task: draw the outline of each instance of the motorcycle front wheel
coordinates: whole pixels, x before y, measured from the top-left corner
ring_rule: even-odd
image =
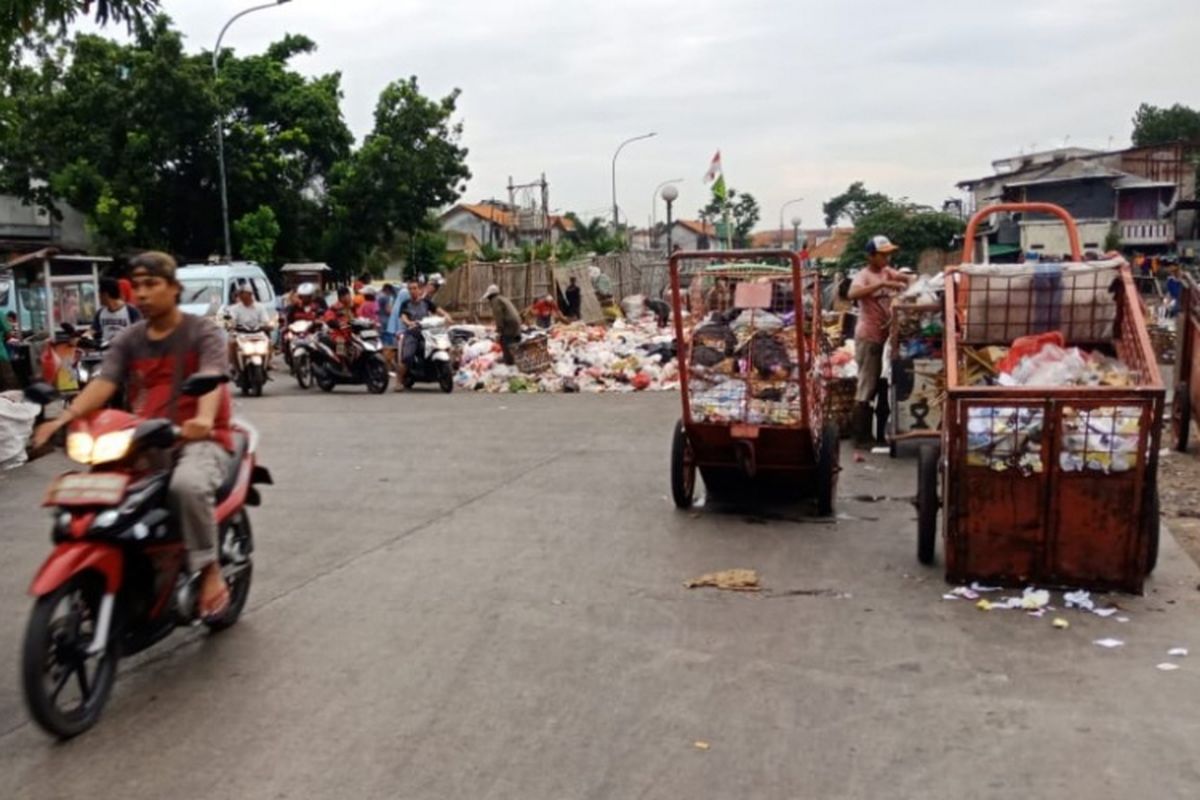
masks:
[[[23,649],[22,670],[24,697],[31,716],[40,727],[60,739],[69,739],[91,728],[98,720],[109,697],[115,680],[118,657],[118,638],[112,626],[105,650],[95,654],[87,653],[96,633],[104,582],[93,574],[79,573],[53,592],[37,599],[28,622]]]
[[[319,389],[324,392],[332,392],[336,384],[335,380],[326,368],[313,368],[314,379]]]
[[[228,628],[237,622],[245,606],[251,585],[253,564],[251,556],[253,549],[253,536],[248,516],[243,508],[231,521],[228,527],[220,533],[219,565],[230,595],[230,603],[226,610],[219,618],[204,622],[215,633]]]
[[[293,358],[293,369],[300,388],[307,389],[312,385],[313,376],[311,362],[307,352],[302,351],[295,354]]]
[[[441,389],[444,393],[452,393],[454,386],[454,376],[449,362],[439,362],[438,369],[438,382]]]
[[[380,357],[373,355],[365,366],[366,372],[366,384],[369,392],[375,394],[380,394],[386,391],[390,379],[386,362]]]
[[[262,395],[265,382],[265,371],[264,367],[256,364],[252,364],[248,367],[247,380],[250,395],[256,397],[261,397]]]

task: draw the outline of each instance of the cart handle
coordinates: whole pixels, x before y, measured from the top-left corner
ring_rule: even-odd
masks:
[[[976,230],[984,220],[997,213],[1007,212],[1042,213],[1057,216],[1066,226],[1073,261],[1079,262],[1083,261],[1078,230],[1075,221],[1065,209],[1055,204],[1040,202],[1028,202],[1026,203],[1002,203],[985,207],[973,214],[966,228],[962,262],[966,264],[973,263]]]

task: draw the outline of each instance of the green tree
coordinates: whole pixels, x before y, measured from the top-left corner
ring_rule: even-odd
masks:
[[[223,248],[213,125],[219,114],[225,119],[230,217],[237,220],[265,205],[273,211],[280,229],[275,249],[278,258],[292,260],[319,256],[324,210],[321,191],[334,164],[349,157],[352,137],[341,116],[339,75],[305,78],[287,67],[291,56],[312,51],[314,43],[302,37],[286,37],[262,54],[240,60],[227,52],[221,55],[221,80],[214,86],[208,54],[185,54],[181,37],[161,15],[139,30],[132,43],[122,44],[93,35],[82,35],[0,72],[0,189],[56,210],[61,200],[85,213],[93,230],[109,248],[154,247],[170,250],[185,258],[202,258]]]
[[[1144,103],[1138,107],[1133,118],[1133,129],[1132,140],[1134,145],[1139,147],[1166,144],[1180,141],[1195,142],[1200,141],[1200,111],[1177,103],[1168,108],[1162,108]]]
[[[81,15],[85,16],[92,14],[99,25],[124,22],[130,31],[154,14],[160,6],[160,0],[3,0],[0,4],[0,46],[5,47],[12,45],[20,37],[30,35],[39,30],[52,31],[56,29],[61,32]]]
[[[759,206],[755,198],[750,193],[740,193],[735,189],[729,188],[727,198],[727,203],[731,222],[733,227],[732,236],[734,247],[743,248],[748,246],[751,233],[760,220],[761,214]],[[720,201],[714,197],[699,213],[702,219],[714,222],[723,221],[724,209]]]
[[[853,225],[857,226],[860,220],[891,201],[883,193],[869,192],[861,181],[856,181],[849,186],[845,192],[832,198],[823,205],[824,219],[826,227],[834,227],[844,217],[849,219]]]
[[[264,266],[276,266],[275,249],[281,230],[274,211],[268,206],[263,205],[254,211],[244,215],[233,224],[233,231],[239,243],[237,248],[243,257]]]
[[[568,240],[582,253],[593,253],[597,255],[604,255],[621,250],[624,240],[622,234],[614,235],[609,231],[607,221],[599,217],[593,217],[589,222],[585,223],[573,212],[568,212],[565,216],[573,222],[573,228],[568,234]]]
[[[416,77],[392,83],[382,91],[376,108],[374,128],[358,151],[336,164],[330,174],[330,205],[326,246],[328,263],[345,270],[355,265],[372,246],[389,244],[403,234],[413,237],[429,227],[427,215],[430,209],[449,205],[459,197],[471,173],[464,162],[468,151],[460,145],[462,124],[453,120],[460,91],[456,90],[440,100],[431,100],[420,93]]]
[[[954,239],[963,232],[965,225],[958,217],[911,204],[894,202],[889,200],[859,220],[838,265],[842,270],[861,265],[865,260],[865,249],[868,238],[877,235],[885,235],[901,248],[892,260],[899,266],[916,267],[920,253],[931,248],[948,250],[953,247]]]

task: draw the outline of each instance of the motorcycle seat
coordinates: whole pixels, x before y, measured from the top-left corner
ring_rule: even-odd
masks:
[[[232,432],[233,442],[232,457],[225,476],[216,493],[216,501],[219,503],[228,497],[236,485],[239,472],[249,444],[249,438],[247,434],[235,428]]]

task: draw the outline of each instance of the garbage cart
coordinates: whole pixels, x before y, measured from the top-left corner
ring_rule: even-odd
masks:
[[[820,287],[817,275],[803,271],[800,258],[794,251],[677,252],[669,260],[683,414],[673,433],[670,470],[673,500],[679,509],[692,506],[697,472],[703,479],[709,493],[719,495],[748,484],[781,485],[786,491],[815,497],[819,514],[833,513],[839,462],[838,426],[826,418],[816,356],[820,332]],[[690,258],[714,261],[704,272],[706,293],[681,291],[680,263]],[[780,261],[787,267],[758,263],[768,260]]]
[[[940,445],[923,445],[918,462],[918,558],[925,563],[933,562],[939,509],[947,579],[953,582],[979,581],[1019,586],[1029,583],[1140,593],[1158,555],[1157,465],[1165,394],[1128,264],[1118,256],[1083,264],[1075,221],[1060,207],[1036,202],[992,205],[972,216],[966,231],[963,264],[948,276],[945,289],[945,363],[947,388]],[[1057,216],[1066,227],[1072,261],[1060,264],[973,264],[973,245],[980,222],[994,213]]]

